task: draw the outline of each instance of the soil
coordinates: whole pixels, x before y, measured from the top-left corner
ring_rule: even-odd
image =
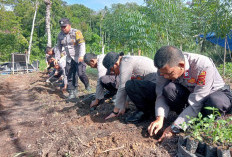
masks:
[[[55,156],[70,157],[107,156],[111,157],[128,156],[144,156],[167,157],[176,155],[178,137],[173,137],[165,140],[161,143],[156,142],[163,130],[155,137],[148,137],[147,128],[152,120],[136,124],[126,124],[124,121],[126,116],[131,115],[135,109],[134,105],[130,103],[130,111],[124,115],[108,121],[103,120],[110,113],[114,106],[108,101],[98,106],[96,110],[90,111],[89,107],[90,103],[94,98],[91,94],[95,91],[89,92],[85,91],[83,84],[79,82],[79,99],[74,103],[67,103],[62,92],[57,88],[46,83],[45,81],[47,77],[45,73],[37,73],[10,75],[0,76],[0,157],[33,156],[51,157]],[[92,75],[89,77],[92,90],[96,85],[96,76]],[[176,115],[171,113],[164,128],[170,125]]]

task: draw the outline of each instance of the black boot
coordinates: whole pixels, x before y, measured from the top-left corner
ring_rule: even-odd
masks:
[[[68,90],[69,94],[68,99],[67,97],[67,101],[72,102],[76,100],[76,93],[74,89],[72,90]]]
[[[75,97],[77,97],[78,91],[77,87],[76,89],[75,87],[74,92]]]
[[[88,85],[84,88],[89,92],[91,91],[91,87]]]
[[[135,112],[130,116],[126,118],[126,122],[129,123],[138,123],[143,121],[147,119],[148,116],[146,115],[145,114],[143,111],[139,111],[139,110]]]

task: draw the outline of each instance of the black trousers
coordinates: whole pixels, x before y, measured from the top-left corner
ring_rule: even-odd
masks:
[[[100,82],[103,88],[104,88],[110,92],[110,96],[111,94],[112,96],[116,94],[118,89],[119,83],[119,77],[114,75],[105,75],[100,78]]]
[[[82,81],[86,88],[89,84],[89,80],[86,74],[86,64],[82,62],[77,63],[73,60],[70,61],[72,62],[66,62],[66,65],[65,70],[68,82],[68,86],[67,88],[68,90],[72,90],[76,89],[78,82],[78,77],[79,77],[81,81]]]
[[[86,64],[83,62],[79,62],[78,65],[77,71],[77,75],[78,75],[81,81],[85,86],[86,89],[89,85],[89,80],[86,74]]]
[[[73,60],[72,59],[70,63],[68,62],[66,62],[65,73],[66,71],[67,81],[68,83],[67,90],[72,90],[76,89],[77,85],[77,75],[76,75],[78,68],[78,64]]]
[[[169,104],[170,109],[177,112],[178,114],[182,112],[185,107],[188,106],[188,98],[190,94],[189,90],[185,87],[180,84],[176,84],[171,82],[165,86],[163,90],[163,94],[166,99],[168,106]],[[231,106],[232,100],[232,95],[229,90],[225,89],[225,90],[220,89],[220,90],[214,92],[210,94],[206,97],[204,99],[202,102],[203,104],[201,111],[202,115],[205,116],[206,116],[213,113],[213,111],[205,109],[204,107],[213,107],[218,108],[220,113],[225,114],[231,112],[232,104]]]
[[[142,80],[129,80],[128,82],[127,80],[125,87],[127,94],[131,100],[136,106],[138,110],[142,111],[146,114],[148,114],[153,115],[155,111],[156,89],[156,84],[150,81]]]

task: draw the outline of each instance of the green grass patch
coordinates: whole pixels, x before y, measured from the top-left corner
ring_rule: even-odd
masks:
[[[97,68],[92,68],[88,66],[87,65],[86,72],[87,74],[91,74],[92,75],[97,76],[98,74]]]

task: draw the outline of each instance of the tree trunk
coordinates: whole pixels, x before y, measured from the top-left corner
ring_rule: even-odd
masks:
[[[51,8],[51,4],[52,4],[50,0],[44,0],[44,2],[46,5],[46,30],[48,38],[47,42],[47,46],[50,47],[52,47],[51,38],[51,33],[50,24],[51,26],[50,22]]]
[[[28,58],[27,63],[29,63],[30,59],[31,48],[32,44],[32,40],[34,28],[34,25],[36,17],[38,7],[38,3],[39,4],[37,0],[36,0],[35,4],[36,6],[35,7],[35,11],[33,20],[31,32],[29,45],[28,50],[28,56],[27,60]]]

